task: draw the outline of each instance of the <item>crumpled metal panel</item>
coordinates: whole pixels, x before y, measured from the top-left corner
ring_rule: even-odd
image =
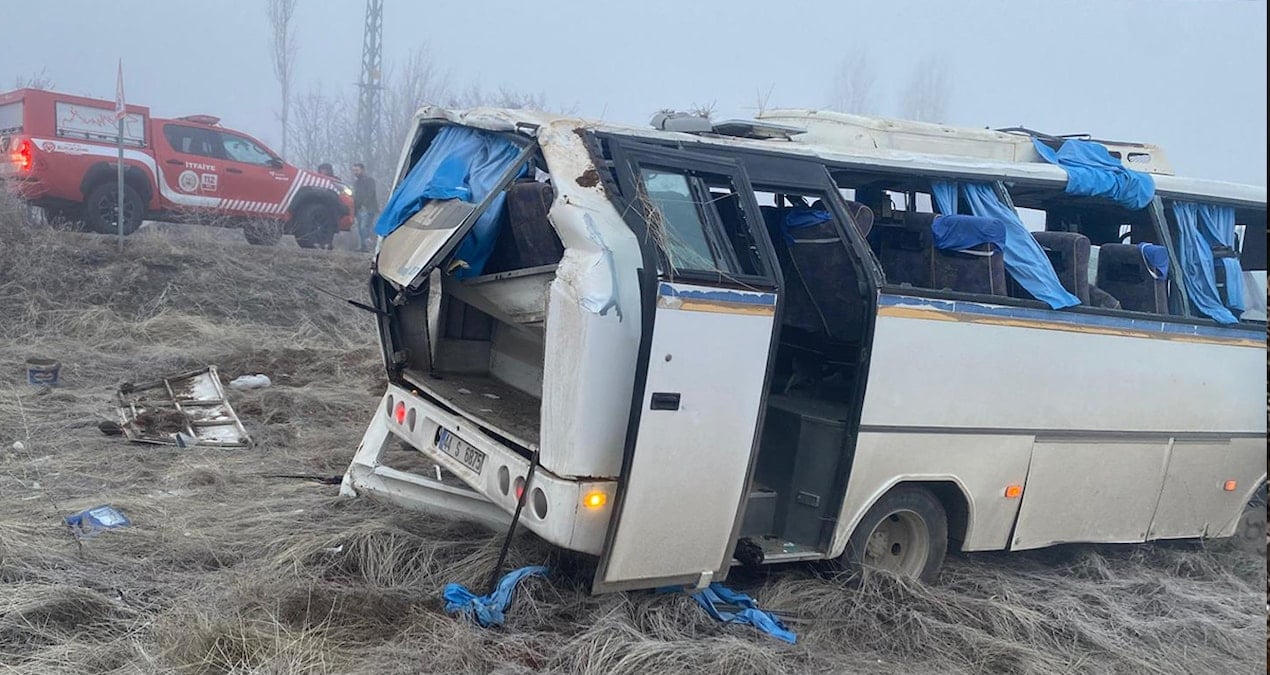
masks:
[[[197,446],[236,448],[250,447],[252,442],[241,422],[226,399],[216,368],[209,366],[204,369],[140,384],[124,383],[118,390],[118,410],[122,429],[130,441],[175,445],[182,447]]]

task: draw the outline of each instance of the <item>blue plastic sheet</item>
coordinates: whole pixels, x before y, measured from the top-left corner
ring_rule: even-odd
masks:
[[[1169,266],[1169,259],[1167,249],[1163,246],[1144,242],[1139,244],[1140,251],[1146,264],[1156,278],[1164,280],[1168,278]]]
[[[793,244],[795,240],[791,231],[803,228],[816,226],[830,221],[832,217],[826,209],[804,208],[791,208],[786,214],[782,223],[782,233],[787,243]]]
[[[1006,226],[1002,221],[996,218],[959,214],[936,216],[931,226],[934,246],[942,250],[963,250],[986,243],[991,244],[998,250],[1004,251],[1007,239]]]
[[[794,645],[797,639],[796,634],[790,630],[773,614],[760,609],[755,601],[746,594],[731,590],[717,582],[713,582],[707,588],[694,592],[691,596],[712,618],[723,623],[734,623],[750,625],[776,638]],[[665,587],[657,590],[658,593],[678,593],[684,589],[677,587]],[[729,605],[741,609],[735,612],[728,609],[721,609],[718,605]]]
[[[1208,242],[1200,231],[1198,223],[1198,206],[1194,203],[1177,201],[1172,204],[1179,235],[1177,245],[1183,283],[1190,300],[1200,312],[1222,324],[1237,324],[1237,319],[1223,303],[1217,289],[1213,253]]]
[[[440,130],[427,150],[392,194],[376,222],[375,233],[382,237],[391,233],[433,199],[458,199],[470,203],[479,203],[496,187],[498,179],[516,159],[522,149],[511,141],[491,133],[459,126],[447,126]],[[476,222],[455,251],[453,258],[464,263],[453,275],[460,278],[480,275],[492,251],[506,198],[505,194],[499,194]]]
[[[1005,239],[1002,247],[1005,267],[1012,278],[1037,299],[1056,309],[1080,305],[1079,298],[1064,289],[1044,251],[1013,210],[1000,200],[991,184],[981,183],[959,183],[960,191],[974,215],[999,220],[1003,226]],[[956,184],[936,180],[932,185],[932,194],[938,210],[947,217],[958,212]]]
[[[509,573],[500,580],[494,592],[484,596],[478,596],[462,585],[455,583],[446,584],[442,594],[446,602],[445,611],[452,614],[459,613],[472,618],[481,626],[502,625],[505,619],[504,613],[518,584],[524,579],[531,576],[546,577],[549,568],[543,566],[527,566]]]
[[[1211,247],[1220,246],[1235,250],[1236,245],[1235,232],[1235,215],[1233,207],[1210,204],[1199,204],[1198,211],[1200,232]],[[1224,267],[1227,295],[1225,306],[1240,313],[1245,309],[1243,283],[1243,271],[1238,258],[1223,258],[1219,260]]]
[[[1038,139],[1032,138],[1034,146],[1043,159],[1064,169],[1068,177],[1065,192],[1070,195],[1104,197],[1133,210],[1143,209],[1154,197],[1154,181],[1149,174],[1128,169],[1102,145],[1092,141],[1073,139],[1065,140],[1056,151]]]

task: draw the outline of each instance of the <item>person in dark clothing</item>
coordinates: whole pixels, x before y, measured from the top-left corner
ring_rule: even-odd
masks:
[[[378,202],[375,181],[365,171],[364,163],[355,163],[352,167],[354,178],[353,192],[355,220],[357,225],[359,240],[359,250],[364,252],[372,249],[374,245],[374,222],[378,212]]]
[[[323,163],[318,166],[317,171],[318,173],[335,179],[340,180],[333,170],[333,166],[329,163]]]

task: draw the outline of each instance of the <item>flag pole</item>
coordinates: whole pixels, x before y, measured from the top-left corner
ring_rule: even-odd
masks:
[[[116,109],[115,114],[118,125],[117,199],[115,212],[117,227],[118,247],[121,252],[124,246],[124,196],[125,192],[124,173],[124,143],[125,123],[127,114],[123,88],[122,59],[120,58],[118,63],[116,95]]]
[[[123,251],[124,229],[124,128],[125,123],[123,117],[118,120],[118,153],[117,176],[117,194],[116,215],[119,251]]]

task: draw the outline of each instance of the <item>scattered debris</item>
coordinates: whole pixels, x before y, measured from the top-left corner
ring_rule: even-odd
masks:
[[[453,583],[447,584],[443,591],[443,596],[446,601],[445,612],[450,613],[460,613],[475,620],[480,626],[502,625],[504,621],[504,612],[510,603],[512,595],[520,581],[529,576],[546,577],[549,568],[542,566],[528,566],[510,572],[501,579],[492,593],[484,596],[477,596],[461,584]]]
[[[41,358],[28,358],[26,361],[28,385],[53,386],[58,384],[60,369],[60,363],[56,360]]]
[[[12,445],[12,449],[16,452],[23,452],[27,449],[25,445],[21,440],[15,441]]]
[[[129,526],[131,522],[123,513],[110,505],[103,505],[64,517],[64,522],[77,538],[88,538],[94,536],[103,530]]]
[[[98,425],[99,430],[104,434],[108,436],[116,436],[124,434],[124,429],[119,423],[111,420],[103,420]]]
[[[342,483],[343,478],[343,474],[337,475],[297,474],[263,474],[263,477],[270,478],[279,478],[309,480],[326,485],[338,485]]]
[[[209,366],[204,369],[141,384],[123,383],[118,390],[118,408],[121,429],[130,441],[174,445],[184,448],[195,446],[228,447],[250,447],[251,440],[239,419],[226,399],[215,366]],[[102,424],[103,432],[109,433]]]
[[[255,374],[253,375],[243,375],[231,380],[228,384],[229,387],[240,390],[246,390],[271,387],[272,383],[269,377],[263,374]]]

